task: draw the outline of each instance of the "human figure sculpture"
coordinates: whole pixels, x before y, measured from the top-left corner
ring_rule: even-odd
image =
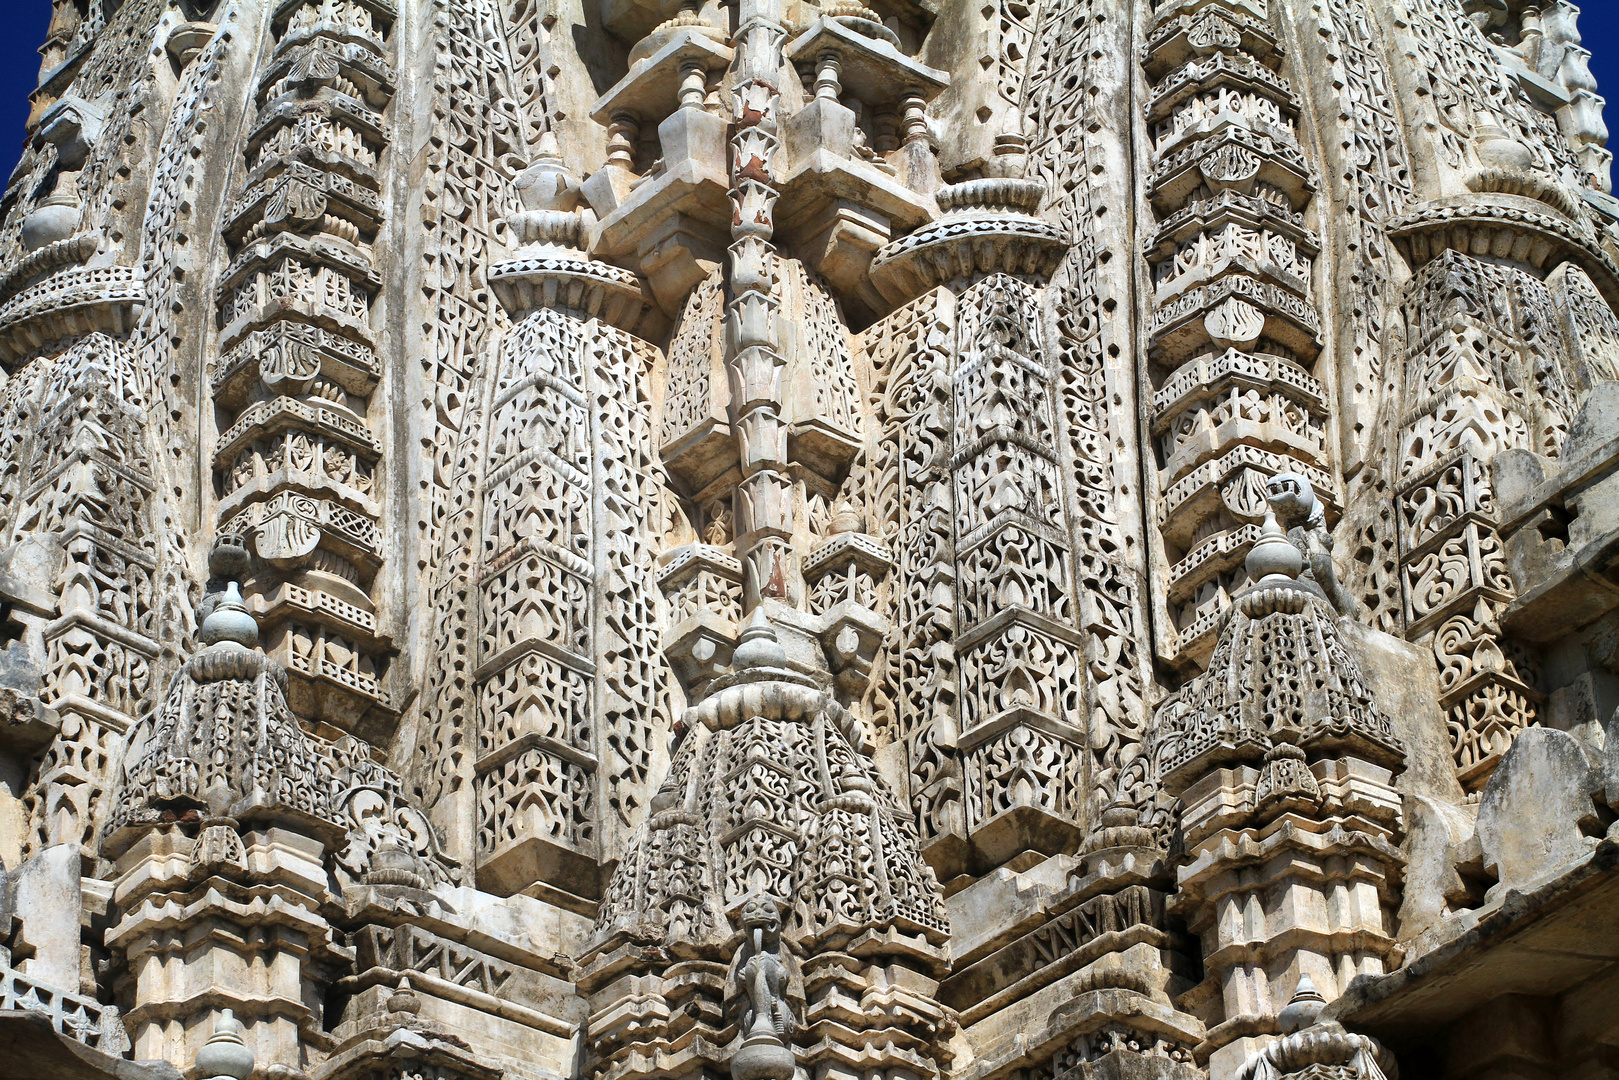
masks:
[[[1287,532],[1288,538],[1304,558],[1305,567],[1300,577],[1315,584],[1340,615],[1356,615],[1363,610],[1362,605],[1339,583],[1333,558],[1333,539],[1326,526],[1324,505],[1316,496],[1308,479],[1297,473],[1283,472],[1273,476],[1267,481],[1266,498],[1279,523]]]

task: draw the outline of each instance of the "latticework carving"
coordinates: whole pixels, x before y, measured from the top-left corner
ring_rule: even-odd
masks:
[[[1501,1005],[1473,986],[1497,911],[1531,922],[1573,859],[1604,889],[1616,607],[1613,404],[1619,379],[1619,218],[1597,85],[1570,0],[992,0],[988,4],[770,0],[55,0],[23,149],[0,206],[0,984],[9,1023],[46,1049],[168,1060],[189,1075],[444,1080],[1077,1080],[1328,1075],[1372,1080],[1389,1055],[1333,1026]],[[1554,1031],[1531,1072],[1585,1076],[1612,1040],[1555,978],[1531,988]],[[1503,848],[1501,816],[1528,785],[1555,813]],[[1451,1017],[1439,1071],[1479,1071]],[[1441,948],[1466,961],[1423,973],[1388,974]]]

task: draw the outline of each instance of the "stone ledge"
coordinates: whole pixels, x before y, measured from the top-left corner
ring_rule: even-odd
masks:
[[[1509,993],[1554,994],[1576,985],[1619,960],[1619,843],[1605,839],[1584,859],[1570,866],[1564,874],[1528,892],[1509,890],[1494,908],[1463,912],[1445,921],[1467,925],[1459,934],[1387,975],[1354,980],[1345,994],[1328,1006],[1321,1018],[1338,1020],[1354,1030],[1419,1037],[1459,1018],[1488,1001]],[[1435,932],[1442,935],[1447,927],[1442,922]]]
[[[39,1011],[0,1009],[0,1060],[27,1062],[32,1080],[180,1080],[182,1074],[167,1062],[133,1061],[97,1051],[55,1031],[48,1016]]]

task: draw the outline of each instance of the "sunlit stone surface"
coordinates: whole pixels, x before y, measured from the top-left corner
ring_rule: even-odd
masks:
[[[1599,95],[1567,0],[525,0],[56,0],[25,152],[0,208],[0,862],[0,1068],[52,1080],[1274,1080],[1619,1080],[1619,843],[1619,495],[1619,222]]]

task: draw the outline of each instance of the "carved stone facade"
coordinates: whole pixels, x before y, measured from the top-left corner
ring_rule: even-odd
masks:
[[[55,0],[23,158],[0,201],[0,1041],[50,1076],[144,1080],[1392,1080],[1397,1076],[1618,1079],[1619,741],[1619,222],[1600,98],[1569,0],[370,0]]]

